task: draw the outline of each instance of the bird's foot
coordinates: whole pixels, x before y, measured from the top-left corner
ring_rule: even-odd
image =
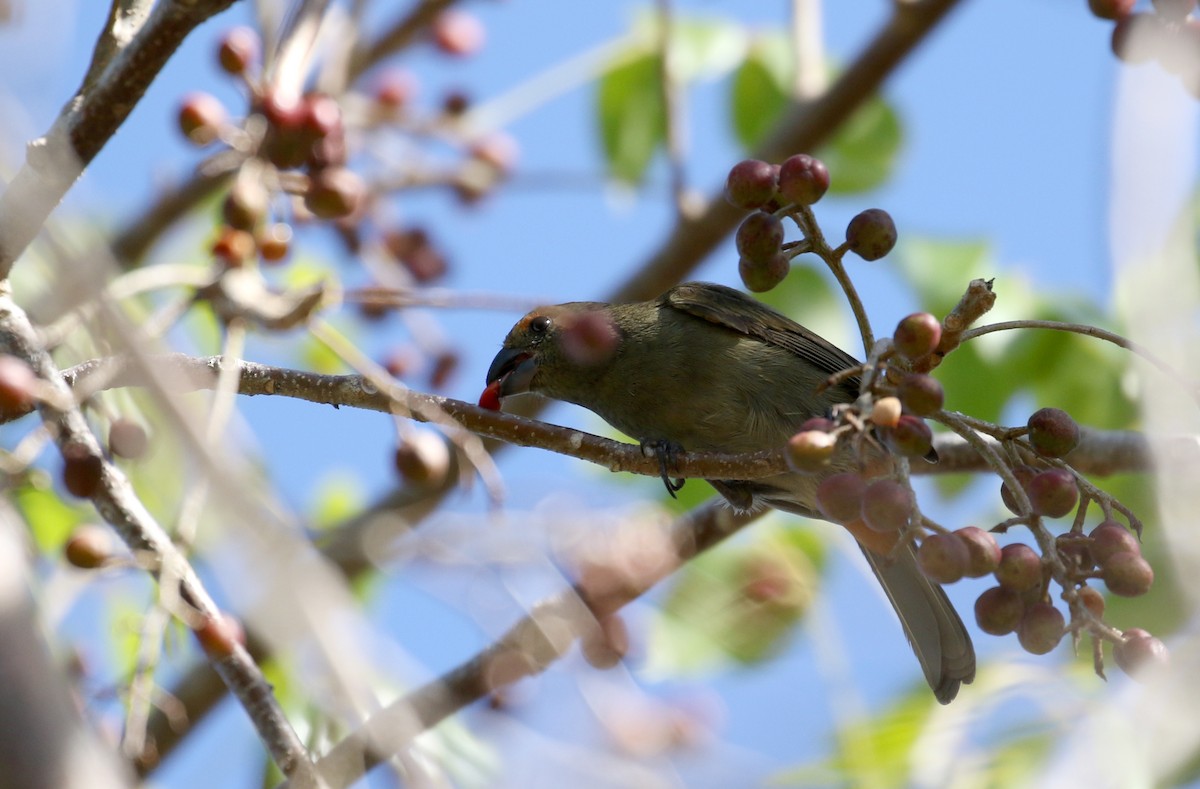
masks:
[[[683,451],[682,446],[669,440],[656,440],[642,441],[641,446],[644,453],[651,452],[658,458],[661,478],[668,492],[672,498],[677,498],[676,492],[682,488],[687,480],[683,478],[672,479],[670,475],[670,468],[676,465],[677,455]]]

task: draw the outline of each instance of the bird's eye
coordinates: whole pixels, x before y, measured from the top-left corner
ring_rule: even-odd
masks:
[[[544,334],[549,328],[551,324],[550,318],[546,316],[537,316],[531,320],[529,326],[531,331],[537,334]]]

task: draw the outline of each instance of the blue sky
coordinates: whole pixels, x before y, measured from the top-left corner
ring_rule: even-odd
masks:
[[[840,228],[863,207],[885,207],[904,235],[987,240],[993,245],[1000,294],[1008,276],[1107,304],[1112,277],[1107,243],[1109,163],[1116,63],[1108,50],[1109,25],[1089,17],[1085,3],[1015,0],[1005,3],[964,3],[886,85],[886,96],[902,117],[905,143],[894,178],[876,193],[823,201],[816,212],[827,228]],[[426,222],[449,251],[454,265],[446,286],[563,301],[600,298],[625,279],[655,248],[672,221],[661,167],[644,194],[617,193],[593,177],[602,172],[590,88],[586,84],[519,118],[507,129],[521,144],[520,170],[512,188],[464,212],[452,197],[431,194],[405,202],[399,209],[407,220]],[[831,713],[813,652],[801,637],[796,648],[765,667],[653,690],[719,700],[721,732],[733,746],[693,765],[681,759],[681,775],[720,786],[721,770],[756,775],[821,754]],[[210,58],[217,34],[247,13],[244,5],[204,26],[186,45],[72,194],[61,215],[91,223],[117,221],[146,202],[153,184],[181,173],[197,155],[174,134],[174,104],[189,89],[211,90],[236,108],[237,98]],[[443,89],[461,87],[480,99],[501,94],[574,54],[623,34],[638,4],[531,1],[471,4],[487,26],[488,42],[478,58],[453,63],[421,47],[403,62],[426,80],[422,100],[433,102]],[[387,457],[394,436],[384,417],[255,398],[238,404],[285,497],[301,510],[332,476],[350,475],[369,498],[392,482]],[[0,30],[0,97],[13,121],[4,134],[26,136],[43,131],[77,83],[104,10],[97,2],[26,2],[18,25]],[[404,644],[436,631],[436,641],[414,644],[413,653],[435,673],[481,646],[478,623],[452,611],[469,574],[426,567],[386,582],[374,615],[381,628]],[[916,669],[887,610],[852,563],[838,560],[829,576],[823,610],[838,621],[849,663],[869,704],[916,679]],[[628,508],[631,494],[655,495],[652,484],[618,485],[578,463],[532,450],[507,451],[503,464],[514,511],[529,511],[558,489],[589,506]],[[727,169],[739,156],[724,116],[726,83],[698,85],[690,101],[690,185],[708,194],[718,188]],[[517,314],[450,311],[434,315],[446,337],[463,352],[462,368],[446,393],[474,402],[489,360]],[[883,18],[889,3],[839,0],[824,9],[829,50],[835,61],[850,58]],[[919,307],[884,261],[853,271],[876,325],[884,328]],[[724,16],[764,26],[778,23],[787,4],[679,3],[682,12]],[[728,242],[697,271],[697,277],[736,285],[736,256]],[[562,191],[521,184],[522,174],[566,174],[585,183]],[[238,710],[226,710],[211,737],[231,741],[246,734]],[[363,343],[376,354],[397,343],[401,325],[394,319]],[[198,764],[185,756],[163,773],[163,785],[191,785],[184,776]],[[576,410],[556,408],[546,416],[597,431],[596,420]],[[572,694],[560,677],[538,680],[537,697]],[[311,232],[300,237],[314,257],[331,255],[334,247]],[[447,504],[451,512],[477,513],[479,490]],[[951,593],[966,620],[977,587]],[[556,713],[542,709],[531,720],[555,730]],[[193,237],[171,248],[180,255],[200,254]],[[7,136],[5,167],[19,151],[20,138]],[[1015,645],[977,638],[983,654]],[[259,343],[250,352],[274,353],[279,346]],[[242,743],[231,759],[254,753]],[[577,698],[565,709],[579,713]]]

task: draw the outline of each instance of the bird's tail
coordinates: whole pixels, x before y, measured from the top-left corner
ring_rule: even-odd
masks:
[[[973,645],[962,621],[941,587],[930,580],[922,573],[917,563],[915,548],[910,544],[886,559],[863,547],[863,552],[898,615],[907,638],[921,665],[928,683],[940,703],[946,704],[954,699],[962,683],[969,683],[974,679],[976,663]]]

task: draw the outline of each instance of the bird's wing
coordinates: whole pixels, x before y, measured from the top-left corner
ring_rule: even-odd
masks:
[[[771,308],[735,289],[711,283],[692,282],[679,285],[664,293],[658,301],[659,305],[674,308],[711,322],[782,348],[809,362],[822,372],[832,374],[861,364],[847,353],[826,340]]]

